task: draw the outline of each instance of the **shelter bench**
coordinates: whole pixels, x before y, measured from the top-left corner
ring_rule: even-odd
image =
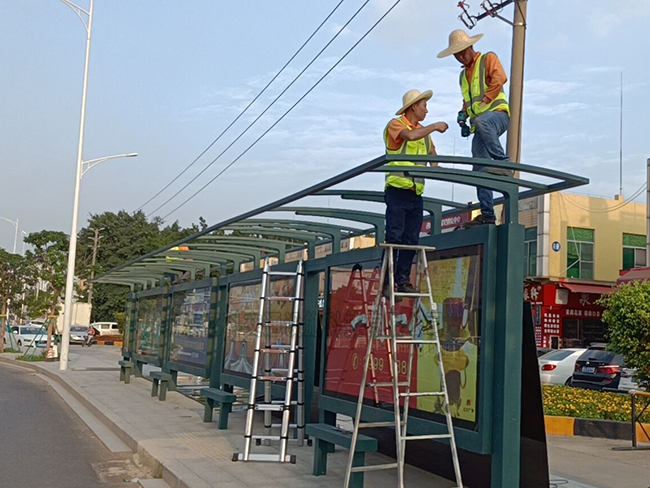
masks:
[[[174,387],[172,375],[162,372],[151,372],[150,376],[152,379],[152,385],[151,396],[154,397],[158,395],[159,401],[166,401],[166,393],[168,389],[172,392],[175,388]]]
[[[232,405],[236,400],[236,395],[225,391],[214,388],[209,388],[201,390],[201,396],[205,397],[206,402],[203,422],[212,422],[213,416],[213,410],[217,402],[220,406],[220,411],[218,425],[218,429],[222,430],[227,429],[228,423],[228,417],[232,409]]]
[[[352,434],[341,430],[331,425],[322,423],[306,425],[306,434],[314,437],[316,441],[314,451],[313,476],[325,475],[327,468],[327,455],[335,451],[335,444],[348,449],[351,447]],[[378,443],[377,439],[367,436],[359,434],[357,440],[356,447],[353,459],[353,467],[365,466],[365,452],[376,452],[378,449]],[[351,474],[350,485],[351,488],[362,488],[364,481],[364,473],[360,472]]]
[[[120,366],[120,381],[124,381],[125,385],[130,383],[130,378],[134,364],[128,360],[121,360],[117,362]]]

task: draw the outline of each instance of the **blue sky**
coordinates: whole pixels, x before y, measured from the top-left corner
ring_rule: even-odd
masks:
[[[338,0],[304,2],[295,0],[255,1],[96,0],[91,56],[84,159],[138,151],[139,158],[112,161],[91,170],[82,181],[80,227],[91,213],[137,209],[190,163],[216,137],[273,76],[332,9]],[[461,138],[454,118],[460,104],[457,61],[435,57],[447,44],[448,32],[459,27],[457,0],[404,0],[300,105],[241,160],[192,201],[167,219],[188,225],[202,216],[211,223],[269,202],[383,153],[382,129],[400,106],[403,93],[412,88],[434,90],[427,121],[447,120],[451,130],[433,138],[440,154],[469,155],[469,141]],[[624,72],[624,194],[631,195],[645,180],[645,161],[650,155],[646,124],[650,106],[645,48],[650,44],[650,2],[618,3],[602,0],[533,0],[529,2],[525,77],[522,162],[573,172],[592,179],[580,192],[611,197],[619,191],[619,76]],[[69,232],[78,130],[85,42],[83,27],[73,12],[57,0],[6,0],[0,3],[0,161],[2,172],[0,216],[20,220],[21,229],[31,233],[45,228]],[[232,148],[179,197],[156,213],[163,217],[243,151],[292,104],[384,13],[394,0],[373,0],[280,101]],[[231,130],[164,195],[169,197],[224,149],[296,75],[360,6],[364,0],[345,0],[339,10],[271,88]],[[476,47],[497,52],[509,73],[512,28],[497,19],[485,19],[472,31],[486,34]],[[0,220],[0,247],[12,249],[14,227]],[[451,197],[451,186],[431,184],[426,188],[429,196]],[[472,190],[455,187],[455,198],[468,201],[476,198]],[[380,174],[365,178],[366,188],[383,187]],[[160,197],[144,208],[148,214],[166,199]],[[478,12],[478,0],[473,1],[471,12]],[[513,6],[503,12],[510,19]]]

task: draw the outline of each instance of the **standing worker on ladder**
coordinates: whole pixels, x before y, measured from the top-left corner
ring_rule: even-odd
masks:
[[[398,155],[436,155],[435,147],[429,135],[435,131],[444,133],[449,126],[444,122],[438,122],[425,126],[420,125],[428,113],[427,102],[432,96],[432,91],[428,90],[422,93],[415,89],[407,92],[403,97],[403,107],[395,113],[400,117],[390,120],[384,131],[384,140],[387,154]],[[386,219],[386,242],[393,244],[418,245],[423,217],[423,205],[422,194],[424,190],[424,179],[409,177],[402,173],[387,173],[385,187]],[[414,292],[413,286],[409,282],[412,262],[415,252],[410,250],[400,250],[395,259],[395,283],[399,292]],[[389,162],[389,166],[414,166],[414,162]],[[384,288],[384,294],[387,294],[387,284]]]
[[[483,37],[483,33],[470,37],[465,31],[458,29],[449,34],[449,47],[438,54],[438,59],[453,55],[463,66],[460,76],[460,85],[463,98],[463,107],[457,116],[465,137],[474,132],[472,143],[472,157],[506,161],[508,158],[498,138],[508,129],[510,118],[509,106],[503,88],[507,80],[506,74],[496,54],[492,52],[484,54],[475,51],[472,46]],[[496,223],[492,190],[477,186],[477,195],[482,213],[470,222],[466,223],[465,227]],[[510,176],[512,171],[475,165],[474,170]],[[468,117],[472,126],[468,132],[465,121]]]

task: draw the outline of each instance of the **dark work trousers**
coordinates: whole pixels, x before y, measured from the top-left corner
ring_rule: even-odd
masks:
[[[423,199],[410,189],[402,189],[388,186],[385,191],[386,215],[386,243],[413,245],[418,245],[420,232],[423,220]],[[410,273],[415,252],[404,250],[396,251],[394,255],[395,271],[395,282],[398,286],[409,283]]]

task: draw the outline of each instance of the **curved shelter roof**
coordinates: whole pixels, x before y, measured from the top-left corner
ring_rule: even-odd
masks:
[[[261,258],[274,255],[280,263],[285,261],[291,251],[306,251],[309,260],[315,257],[317,245],[331,244],[333,252],[340,252],[342,241],[347,238],[359,236],[374,236],[377,243],[384,240],[384,211],[382,191],[361,188],[360,176],[375,172],[404,172],[409,176],[453,184],[489,188],[502,195],[494,201],[504,205],[506,222],[518,222],[518,200],[589,184],[588,179],[567,173],[525,164],[452,156],[414,156],[384,155],[302,190],[240,215],[231,217],[192,235],[121,265],[96,278],[95,282],[145,287],[153,286],[167,277],[178,277],[188,272],[194,278],[196,271],[201,269],[206,275],[217,269],[221,274],[239,272],[243,263],[252,263],[254,268],[259,267]],[[424,208],[431,218],[433,234],[441,231],[441,219],[479,208],[478,203],[472,204],[438,198],[424,197]],[[410,166],[405,172],[405,166],[390,166],[388,162],[411,161],[417,163],[436,163],[455,166]],[[342,206],[351,200],[363,203],[364,209]],[[277,212],[294,213],[294,219],[277,218]],[[471,171],[475,165],[484,166],[488,171]],[[340,197],[334,208],[329,205],[332,197]],[[374,205],[374,211],[368,211],[368,205]],[[514,172],[519,172],[520,177],[510,176]]]

